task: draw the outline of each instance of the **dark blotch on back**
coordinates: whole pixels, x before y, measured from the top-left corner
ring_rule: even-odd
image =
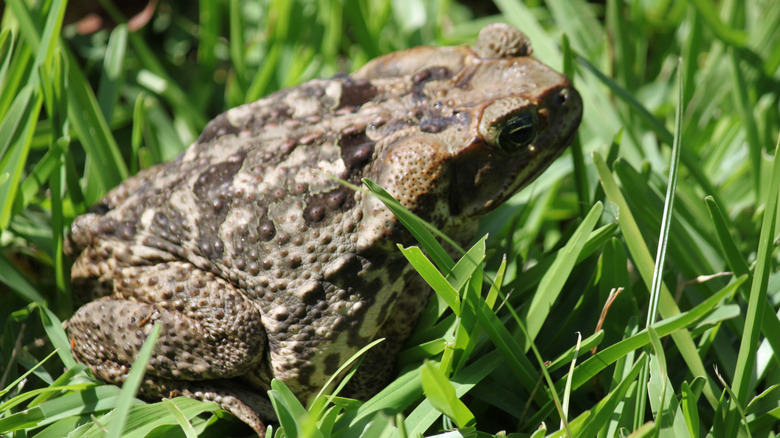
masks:
[[[222,113],[208,123],[197,141],[200,143],[205,143],[210,141],[215,138],[230,134],[237,134],[240,130],[240,128],[232,125],[227,118],[226,113]]]
[[[324,279],[340,289],[345,290],[350,299],[362,303],[361,307],[347,319],[339,319],[333,329],[346,332],[348,345],[364,345],[371,340],[361,335],[360,329],[366,323],[365,319],[367,311],[372,308],[375,303],[376,296],[375,291],[387,286],[383,283],[388,279],[395,279],[401,275],[407,262],[402,258],[390,256],[390,254],[373,252],[369,254],[345,254],[340,257],[348,257],[337,271],[331,273]],[[361,274],[366,271],[380,267],[387,272],[385,276],[371,278]],[[385,318],[391,309],[392,305],[383,311]],[[371,262],[366,265],[367,259]]]
[[[208,167],[200,174],[194,186],[194,193],[200,200],[207,201],[205,200],[217,201],[224,196],[225,192],[231,184],[235,175],[241,167],[245,158],[245,153],[239,153],[230,157],[226,160]]]
[[[218,235],[218,231],[227,216],[231,205],[230,190],[234,177],[242,167],[245,157],[245,153],[239,153],[231,156],[226,160],[208,167],[200,174],[193,188],[193,192],[199,201],[201,214],[197,229],[201,230],[200,244],[205,256],[214,259],[221,257],[224,250],[224,246]]]
[[[303,217],[308,226],[316,226],[322,222],[330,214],[339,210],[351,208],[354,204],[354,191],[345,187],[339,187],[330,191],[306,196],[306,205],[303,211]]]
[[[324,370],[326,374],[331,375],[336,372],[341,363],[341,358],[339,354],[335,353],[326,356],[323,361],[325,368]]]
[[[448,79],[453,75],[448,68],[441,66],[437,67],[432,67],[417,73],[412,77],[413,86],[412,93],[412,99],[416,101],[424,99],[425,95],[423,91],[426,83],[432,81],[436,81]]]
[[[450,126],[456,124],[463,126],[468,126],[470,117],[468,112],[460,112],[450,115],[444,115],[438,110],[439,106],[435,105],[421,118],[419,125],[421,131],[429,133],[438,133],[444,130]]]
[[[377,92],[376,88],[368,80],[353,80],[350,78],[346,78],[342,83],[342,92],[341,101],[339,104],[339,108],[350,106],[358,107],[371,100],[376,96]]]
[[[444,117],[437,117],[426,117],[421,120],[419,126],[421,131],[428,133],[438,133],[442,131],[448,127],[452,122],[450,118]]]
[[[339,145],[341,149],[341,157],[346,165],[349,169],[350,177],[356,169],[360,168],[370,160],[373,152],[375,142],[369,139],[363,130],[345,130],[339,136]]]

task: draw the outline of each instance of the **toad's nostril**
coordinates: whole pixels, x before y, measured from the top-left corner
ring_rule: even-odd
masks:
[[[568,100],[569,90],[567,89],[563,89],[558,93],[557,98],[557,103],[559,106],[563,106],[566,102]]]

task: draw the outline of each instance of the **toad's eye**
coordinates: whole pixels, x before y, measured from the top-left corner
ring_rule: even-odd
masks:
[[[534,113],[530,113],[520,114],[508,121],[501,129],[498,139],[498,146],[505,151],[512,152],[524,147],[530,144],[535,140],[537,132],[537,121]]]

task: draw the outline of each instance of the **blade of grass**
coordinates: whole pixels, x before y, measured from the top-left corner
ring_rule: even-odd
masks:
[[[591,204],[589,196],[590,189],[590,185],[588,181],[585,160],[579,135],[577,135],[571,145],[572,157],[575,185],[579,200],[579,206],[580,216],[584,219],[587,213],[586,208]],[[571,49],[567,35],[563,33],[562,38],[563,71],[573,82],[575,77],[574,74],[574,54]]]
[[[528,331],[530,338],[521,340],[522,351],[527,351],[530,346],[527,342],[535,339],[542,327],[553,304],[561,292],[578,257],[601,215],[604,206],[599,202],[594,205],[586,217],[561,251],[559,251],[553,264],[542,279],[536,293],[533,297],[530,304],[522,314],[522,320]]]
[[[601,81],[610,88],[615,95],[623,101],[641,117],[660,138],[665,144],[672,144],[674,140],[672,133],[646,108],[627,90],[608,77],[587,60],[583,58],[578,58],[581,64]],[[686,169],[693,177],[697,183],[701,185],[702,189],[720,202],[720,193],[712,183],[707,175],[702,171],[698,157],[684,149],[681,152],[680,158]]]
[[[51,4],[40,40],[41,44],[36,50],[35,67],[44,66],[48,69],[51,67],[59,41],[60,32],[65,12],[65,7],[67,3],[65,0],[54,0]]]
[[[175,418],[177,422],[184,432],[187,438],[197,438],[197,434],[192,425],[182,410],[173,402],[169,399],[163,399],[161,402],[168,412]]]
[[[40,405],[0,419],[0,433],[5,433],[32,427],[41,427],[70,416],[84,413],[104,411],[114,407],[120,391],[118,387],[111,385],[103,385],[92,387],[76,392],[72,392],[44,403]]]
[[[271,388],[268,392],[269,397],[279,420],[281,426],[287,436],[293,437],[297,436],[307,429],[305,424],[307,421],[308,415],[303,406],[297,398],[287,387],[284,383],[277,379],[271,380]],[[308,429],[309,434],[305,435],[314,438],[322,438],[322,434],[316,429]]]
[[[619,213],[618,220],[627,245],[639,272],[649,290],[652,283],[652,273],[654,264],[642,235],[620,190],[600,155],[594,151],[593,156],[595,165],[605,193],[610,201],[617,206]],[[708,377],[708,383],[705,387],[704,394],[713,407],[718,403],[715,394],[715,384],[708,376],[691,336],[687,330],[674,333],[673,338],[685,361],[695,376]],[[658,307],[663,318],[668,318],[681,313],[667,287],[661,281],[661,293]]]
[[[0,33],[0,59],[3,61],[0,61],[0,84],[4,83],[12,57],[14,53],[13,48],[15,44],[15,34],[9,29],[3,29]]]
[[[429,361],[426,361],[421,371],[421,380],[424,393],[431,404],[435,409],[451,418],[456,423],[459,428],[473,427],[475,424],[475,417],[462,401],[458,397],[453,386],[439,368]]]
[[[697,405],[698,396],[687,382],[683,382],[681,385],[681,406],[688,432],[688,436],[693,437],[699,437],[700,424]],[[704,383],[702,380],[697,378],[697,381],[702,383],[699,386]]]
[[[683,112],[683,86],[681,74],[681,69],[678,68],[678,102],[675,119],[675,134],[672,149],[672,155],[669,167],[669,174],[666,194],[664,198],[664,203],[659,240],[652,277],[650,304],[647,314],[646,326],[650,327],[655,323],[657,316],[657,310],[663,278],[663,272],[669,233],[674,209],[681,145],[682,116]]]
[[[623,356],[648,344],[649,340],[645,329],[630,337],[605,348],[583,362],[576,368],[572,386],[575,390],[592,378],[599,372]],[[687,327],[692,327],[711,312],[722,300],[734,294],[739,286],[745,281],[746,277],[743,276],[706,299],[690,310],[669,318],[663,319],[653,327],[660,337],[670,335]],[[566,383],[562,380],[555,384],[561,387]]]
[[[112,31],[106,50],[106,55],[101,73],[97,96],[98,105],[105,119],[110,122],[112,119],[115,107],[119,97],[120,89],[124,74],[124,61],[126,56],[126,52],[128,35],[127,25],[121,24]]]
[[[579,415],[569,423],[572,434],[577,437],[588,437],[595,436],[597,431],[608,423],[609,419],[613,416],[618,405],[624,398],[637,377],[641,368],[647,360],[647,356],[640,356],[618,385],[606,396],[601,399],[595,406]],[[548,438],[556,438],[566,436],[566,431],[561,429],[548,436]]]
[[[124,383],[115,408],[113,412],[113,419],[106,436],[109,438],[119,438],[123,434],[129,411],[147,370],[147,365],[151,358],[154,347],[161,332],[162,327],[159,323],[155,323],[145,340],[143,345],[139,351]]]
[[[43,97],[35,92],[32,83],[23,89],[23,93],[18,96],[19,105],[12,105],[7,116],[0,125],[0,133],[4,134],[10,131],[11,135],[5,138],[8,142],[8,154],[0,157],[0,175],[8,175],[0,185],[0,230],[6,229],[11,219],[20,181],[30,148],[32,139],[37,121],[37,115],[43,103]],[[12,118],[16,118],[21,124],[12,127]],[[6,150],[5,146],[0,143],[0,151]]]
[[[212,2],[199,2],[199,23],[200,28],[198,34],[199,39],[198,50],[198,63],[204,67],[203,72],[211,72],[215,69],[216,63],[216,47],[220,34],[222,6],[218,3]]]
[[[664,202],[659,239],[652,276],[650,291],[649,307],[647,313],[646,327],[651,330],[656,321],[662,288],[664,263],[666,258],[669,230],[672,223],[672,216],[674,209],[681,144],[682,117],[683,111],[683,86],[681,72],[678,61],[677,77],[678,87],[678,99],[675,118],[675,131],[666,194],[664,198]],[[651,380],[649,375],[651,362],[656,364],[657,356],[651,355],[650,360],[640,374],[640,383],[637,395],[634,430],[638,429],[644,420],[644,413],[648,387]],[[660,405],[657,410],[656,422],[659,428],[665,426],[660,420],[662,410]],[[664,385],[662,393],[667,389]],[[665,385],[666,379],[664,375],[663,380]],[[648,382],[647,386],[643,382]]]
[[[706,2],[706,0],[690,0],[715,36],[726,44],[739,48],[744,48],[749,36],[741,31],[728,26],[721,21],[716,10],[711,3]]]
[[[464,396],[480,382],[484,379],[497,368],[503,364],[503,359],[498,351],[494,350],[479,358],[455,374],[450,380],[454,388],[456,397],[460,398]],[[415,436],[423,433],[429,429],[440,415],[438,411],[434,409],[430,401],[426,399],[421,402],[406,418],[404,422],[406,428],[410,436]]]
[[[77,66],[78,62],[72,54],[68,52],[68,88],[68,111],[69,119],[78,135],[78,137],[90,159],[93,173],[101,184],[100,190],[103,192],[115,186],[129,175],[124,160],[114,137],[99,107],[96,99],[82,72],[77,68],[69,66]],[[88,199],[90,204],[95,201],[97,197]]]
[[[247,87],[245,82],[247,77],[246,70],[246,66],[244,60],[244,30],[241,7],[242,2],[235,0],[230,0],[229,5],[229,21],[230,41],[229,46],[231,59],[236,78],[236,82],[241,90],[241,94],[246,94]]]
[[[460,310],[461,304],[458,292],[436,268],[417,246],[413,246],[408,248],[403,248],[399,243],[398,248],[410,263],[439,296],[443,298],[447,305],[452,309],[456,316],[460,314]]]
[[[652,409],[655,415],[655,421],[659,436],[673,436],[680,437],[685,436],[687,429],[682,413],[679,408],[679,404],[669,379],[667,363],[660,338],[650,325],[648,331],[652,353],[650,357],[650,378],[647,384],[648,388],[648,394]]]
[[[430,255],[436,266],[448,276],[455,263],[433,236],[430,231],[434,231],[442,238],[459,250],[462,254],[466,252],[453,241],[430,225],[426,224],[407,210],[381,187],[368,179],[363,179],[363,183],[379,198],[393,213]]]
[[[719,238],[719,242],[724,256],[731,270],[735,276],[748,275],[748,280],[745,285],[754,283],[753,274],[745,260],[740,253],[736,243],[730,232],[725,218],[720,208],[713,198],[708,196],[704,198],[708,209]],[[761,319],[761,331],[775,352],[780,352],[780,319],[777,318],[773,310],[771,303],[767,300],[766,305],[762,306],[763,311],[763,315]],[[740,291],[745,299],[749,301],[750,295],[750,289],[746,287],[741,287]],[[772,356],[776,363],[780,366],[780,357],[776,354]]]
[[[575,353],[570,363],[568,376],[564,390],[564,397],[562,403],[562,409],[564,414],[559,427],[562,430],[565,426],[564,421],[569,418],[569,408],[571,393],[571,379],[581,347],[582,338],[581,333],[577,332],[577,340],[574,351]]]
[[[780,141],[779,139],[775,149],[772,173],[765,178],[769,181],[767,195],[756,258],[756,265],[747,308],[746,319],[739,350],[735,375],[732,383],[733,391],[736,397],[729,406],[726,432],[733,435],[741,419],[737,407],[747,405],[749,391],[751,391],[751,377],[758,344],[762,317],[761,307],[766,301],[769,277],[772,269],[772,257],[778,206],[778,193],[780,187]]]

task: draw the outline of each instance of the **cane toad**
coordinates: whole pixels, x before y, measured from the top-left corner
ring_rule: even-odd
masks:
[[[108,193],[103,200],[73,222],[67,251],[76,258],[71,274],[75,292],[84,303],[67,326],[75,357],[106,382],[123,383],[136,354],[155,323],[163,325],[140,393],[149,399],[179,394],[215,401],[262,433],[262,420],[274,417],[265,393],[274,377],[281,380],[302,400],[318,390],[338,366],[373,339],[387,338],[369,353],[346,393],[363,399],[380,389],[391,378],[393,358],[410,334],[431,293],[397,250],[396,243],[412,244],[411,236],[378,199],[340,184],[334,177],[357,184],[365,177],[378,183],[410,210],[465,245],[474,237],[478,218],[493,209],[539,175],[571,143],[580,122],[582,107],[579,95],[565,77],[531,57],[526,35],[506,24],[485,27],[473,46],[412,48],[375,59],[353,74],[311,81],[230,110],[211,121],[196,142],[172,162],[144,170]]]

